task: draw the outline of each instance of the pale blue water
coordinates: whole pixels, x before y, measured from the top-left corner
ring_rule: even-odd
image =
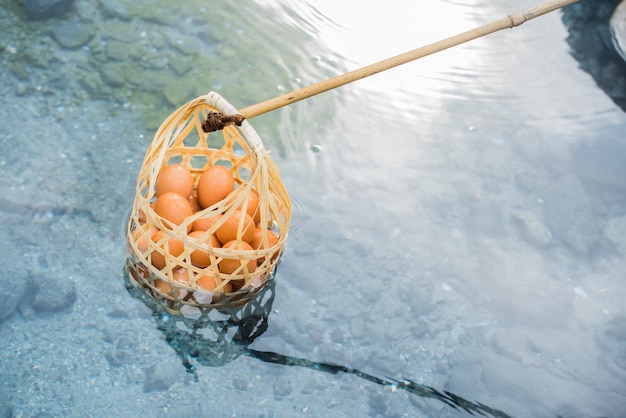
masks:
[[[532,2],[443,1],[367,3],[289,0],[169,4],[166,0],[151,5],[113,0],[77,5],[65,16],[42,22],[26,22],[16,4],[0,6],[1,44],[0,161],[0,275],[0,416],[353,417],[562,416],[566,417],[621,416],[626,405],[626,325],[624,268],[626,264],[626,114],[572,56],[560,11],[251,120],[279,165],[295,207],[293,225],[275,283],[254,308],[255,316],[244,327],[217,321],[193,335],[175,318],[157,315],[126,290],[123,277],[124,241],[121,229],[133,197],[135,179],[155,125],[185,101],[210,90],[220,91],[234,106],[243,107],[488,22],[529,6]],[[91,39],[73,49],[60,45],[58,26],[79,21]],[[226,341],[214,343],[222,331]]]

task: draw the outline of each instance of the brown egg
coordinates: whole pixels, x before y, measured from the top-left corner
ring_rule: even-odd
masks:
[[[197,194],[197,190],[195,189],[194,188],[191,194],[188,198],[193,213],[194,213],[201,210],[202,209],[198,201]]]
[[[242,215],[244,216],[243,225],[241,235],[241,239],[247,243],[251,243],[254,236],[255,225],[253,220],[250,215],[238,209],[233,212],[215,232],[216,236],[221,243],[225,243],[234,240],[238,238],[239,223]],[[221,216],[227,216],[226,214]]]
[[[273,231],[267,230],[268,246],[263,245],[262,234],[263,230],[260,228],[256,228],[254,236],[251,245],[254,249],[266,249],[274,247],[279,241],[278,237]],[[266,258],[263,256],[257,259],[257,263],[259,266],[262,265]],[[274,260],[280,252],[277,251],[271,255],[270,260]]]
[[[158,230],[154,225],[150,224],[143,224],[137,228],[132,232],[132,236],[136,243],[138,249],[142,254],[148,250],[148,243],[147,238],[151,238]]]
[[[204,171],[199,178],[197,188],[198,196],[198,200],[202,208],[206,208],[215,204],[229,195],[234,189],[235,182],[232,174],[225,166],[212,166]]]
[[[137,265],[136,266],[136,270],[134,269],[130,271],[130,273],[135,280],[139,283],[143,283],[142,279],[148,278],[150,275],[150,273],[147,267],[142,263],[141,263]]]
[[[182,268],[177,268],[172,272],[173,274],[173,279],[178,282],[184,284],[189,284],[189,274],[187,269],[180,267]]]
[[[181,298],[185,297],[188,292],[184,289],[174,287],[174,291],[172,291],[172,287],[168,281],[160,279],[156,279],[154,283],[155,287],[161,292],[165,294],[169,294]],[[188,284],[189,278],[187,270],[183,268],[178,268],[173,271],[173,279],[179,283]]]
[[[259,202],[260,202],[258,194],[253,190],[251,190],[248,197],[248,205],[246,210],[248,214],[252,217],[255,223],[260,222],[260,217]]]
[[[164,225],[169,229],[173,228],[172,224],[177,225],[182,224],[185,219],[193,214],[191,207],[187,198],[177,193],[171,192],[167,192],[158,197],[154,206],[154,211],[160,216],[170,222],[164,222]],[[189,224],[187,228],[188,233],[191,229],[192,224]]]
[[[200,218],[193,222],[192,227],[192,231],[205,231],[210,229],[214,222],[219,218],[215,217],[208,217],[206,218]]]
[[[157,178],[155,188],[157,198],[158,197],[167,192],[174,192],[186,197],[190,196],[192,194],[193,186],[193,176],[188,168],[179,164],[171,164],[162,169]]]
[[[154,286],[161,292],[165,294],[169,293],[171,289],[171,288],[170,284],[166,281],[161,279],[156,279],[154,282]]]
[[[270,248],[276,245],[279,241],[278,237],[272,230],[267,230],[268,246],[264,246],[262,242],[262,236],[263,230],[260,228],[256,228],[254,234],[253,238],[251,242],[252,249],[265,249]]]
[[[254,219],[255,223],[260,222],[259,197],[257,193],[251,189],[247,196],[247,203],[243,202],[246,204],[246,212]],[[231,193],[227,197],[227,203],[234,203],[237,197],[238,197],[236,191]],[[239,209],[243,209],[243,205]]]
[[[211,263],[210,257],[208,251],[195,250],[190,253],[190,260],[193,265],[200,267],[205,267],[210,265]],[[219,248],[220,244],[216,237],[211,234],[203,243],[207,247]],[[205,232],[206,231],[192,231],[188,236],[200,242],[200,239]]]
[[[161,247],[164,253],[166,251],[173,256],[178,257],[184,250],[184,246],[183,242],[176,239],[170,237]],[[161,271],[166,265],[166,260],[163,254],[156,251],[152,251],[151,256],[152,264]],[[163,232],[159,230],[152,237],[152,241],[156,243],[160,241],[163,237]]]
[[[252,273],[256,268],[257,262],[254,260],[247,261],[243,258],[238,257],[234,256],[236,258],[226,258],[222,259],[219,263],[219,269],[221,273],[232,274],[246,264],[247,266],[248,273]],[[239,244],[235,241],[230,241],[223,245],[223,248],[234,248],[240,250],[249,251],[253,250],[251,246],[246,242],[242,242]],[[240,273],[244,271],[241,269]]]
[[[212,292],[218,285],[217,280],[214,274],[205,274],[197,278],[196,284],[199,288],[206,291]],[[229,281],[229,283],[225,283],[221,290],[226,293],[232,293],[232,286]]]
[[[137,213],[137,217],[138,221],[140,224],[143,224],[147,221],[145,212],[143,209],[139,209]]]
[[[263,273],[261,274],[257,275],[250,280],[250,286],[254,288],[258,288],[262,286],[264,284],[266,275]]]

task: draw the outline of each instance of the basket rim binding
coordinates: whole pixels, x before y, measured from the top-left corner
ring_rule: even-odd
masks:
[[[245,134],[241,136],[255,152],[259,153],[265,150],[262,140],[256,131],[248,121],[244,119],[241,124],[240,129]],[[206,96],[206,103],[219,110],[220,113],[231,115],[237,114],[238,110],[225,99],[217,92],[211,91]]]
[[[280,172],[265,148],[259,135],[249,122],[244,120],[241,125],[223,133],[225,142],[227,142],[226,135],[234,129],[237,137],[249,146],[241,166],[233,169],[237,172],[242,167],[250,171],[249,175],[237,179],[241,192],[236,191],[234,201],[241,203],[244,199],[243,195],[253,189],[270,191],[270,195],[260,211],[266,220],[279,223],[278,243],[268,248],[249,251],[214,248],[212,253],[213,257],[238,257],[242,263],[242,271],[245,281],[242,289],[224,295],[218,303],[232,301],[239,307],[246,304],[245,297],[258,292],[273,275],[288,234],[292,208],[289,197],[279,176]],[[179,261],[161,269],[152,266],[149,259],[139,249],[131,235],[142,225],[137,222],[138,207],[148,205],[154,196],[153,188],[159,171],[173,156],[166,157],[171,146],[176,142],[179,135],[189,136],[198,127],[188,121],[195,121],[203,106],[209,106],[224,114],[236,114],[237,110],[225,99],[214,91],[190,101],[171,114],[160,126],[144,157],[144,163],[137,182],[135,201],[127,227],[127,239],[130,255],[134,257],[137,264],[143,266],[135,268],[133,276],[138,285],[150,287],[150,292],[175,304],[179,303],[201,307],[215,307],[215,297],[208,303],[184,300],[158,291],[154,286],[155,278],[148,280],[143,277],[143,270],[179,288],[194,292],[200,291],[195,281],[184,284],[173,282],[172,271],[184,265]],[[153,224],[162,229],[164,236],[187,237],[186,225],[214,210],[213,206],[195,213],[186,220],[187,224],[168,229],[158,220]],[[252,276],[243,265],[243,257],[249,253],[265,260],[260,266],[260,283],[251,281]],[[213,262],[211,266],[220,277],[220,281],[242,280],[240,276],[221,274]],[[222,152],[207,145],[208,135],[204,137],[198,132],[207,152],[211,151]],[[190,251],[187,247],[197,245],[187,240],[180,239],[185,243],[185,255],[189,255]],[[182,149],[198,150],[197,146],[192,148],[182,143]],[[237,204],[231,204],[228,210],[237,210]],[[247,184],[247,177],[253,179],[256,184]],[[263,232],[265,244],[267,241],[267,232]],[[210,156],[219,162],[220,157]],[[231,161],[235,161],[234,156],[230,154]],[[214,162],[207,162],[207,166],[211,166]],[[220,283],[218,290],[224,287]],[[251,169],[245,164],[252,164]],[[182,150],[180,156],[186,155]]]

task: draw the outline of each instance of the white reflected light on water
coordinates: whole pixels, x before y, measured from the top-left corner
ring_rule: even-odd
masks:
[[[613,391],[623,373],[620,366],[605,364],[604,356],[615,356],[614,340],[607,336],[624,313],[621,252],[614,249],[606,232],[626,211],[611,178],[624,172],[613,164],[599,167],[612,157],[594,151],[593,160],[584,158],[582,149],[597,149],[593,142],[623,142],[624,115],[577,67],[564,41],[567,34],[558,12],[371,77],[326,94],[332,99],[333,118],[320,122],[307,118],[306,108],[315,106],[316,97],[282,112],[292,141],[321,146],[321,153],[299,148],[281,162],[291,195],[307,207],[306,224],[291,235],[276,302],[284,312],[296,309],[288,300],[310,296],[317,304],[301,313],[317,319],[316,333],[331,336],[315,345],[318,355],[328,361],[350,361],[395,375],[419,376],[427,382],[445,382],[445,387],[518,416],[611,412],[624,398]],[[357,10],[343,2],[274,2],[274,8],[309,24],[302,27],[325,44],[341,73],[473,28],[533,4],[509,1],[504,4],[429,2],[408,5],[398,1],[362,4]],[[345,329],[355,348],[332,349],[334,329]],[[269,332],[284,334],[289,325],[278,318]],[[385,346],[402,361],[394,361],[381,354]],[[309,83],[322,79],[304,68]],[[619,144],[613,150],[624,155]]]
[[[399,0],[386,2],[355,3],[325,1],[289,3],[273,1],[271,6],[275,12],[287,16],[287,21],[297,27],[308,31],[312,37],[326,46],[330,59],[336,61],[337,72],[347,72],[391,57],[473,28],[477,25],[472,7],[473,2],[462,5],[439,1],[431,3],[427,6]],[[476,69],[480,58],[475,50],[481,44],[479,39],[471,47],[458,48],[454,52],[446,51],[420,59],[418,63],[409,63],[357,82],[358,86],[354,88],[364,92],[370,90],[387,106],[397,107],[396,112],[426,111],[429,106],[436,106],[438,98],[442,96],[457,96],[458,82],[466,82],[466,75]],[[322,74],[314,74],[308,71],[309,84],[324,79]],[[415,110],[415,102],[421,103]]]

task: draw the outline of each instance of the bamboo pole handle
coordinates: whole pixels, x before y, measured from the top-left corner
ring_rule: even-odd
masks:
[[[484,36],[503,29],[516,27],[531,19],[553,11],[574,3],[579,0],[551,0],[541,4],[515,13],[495,21],[422,47],[334,77],[256,104],[240,110],[240,115],[224,115],[213,112],[208,115],[203,125],[203,131],[208,132],[218,130],[229,124],[235,124],[240,125],[242,121],[296,102],[372,75],[383,71]]]
[[[241,115],[248,119],[253,117],[347,84],[386,70],[481,37],[503,29],[516,27],[529,20],[561,8],[578,1],[579,0],[552,0],[518,12],[495,21],[422,47],[346,73],[337,76],[256,104],[240,110]]]

